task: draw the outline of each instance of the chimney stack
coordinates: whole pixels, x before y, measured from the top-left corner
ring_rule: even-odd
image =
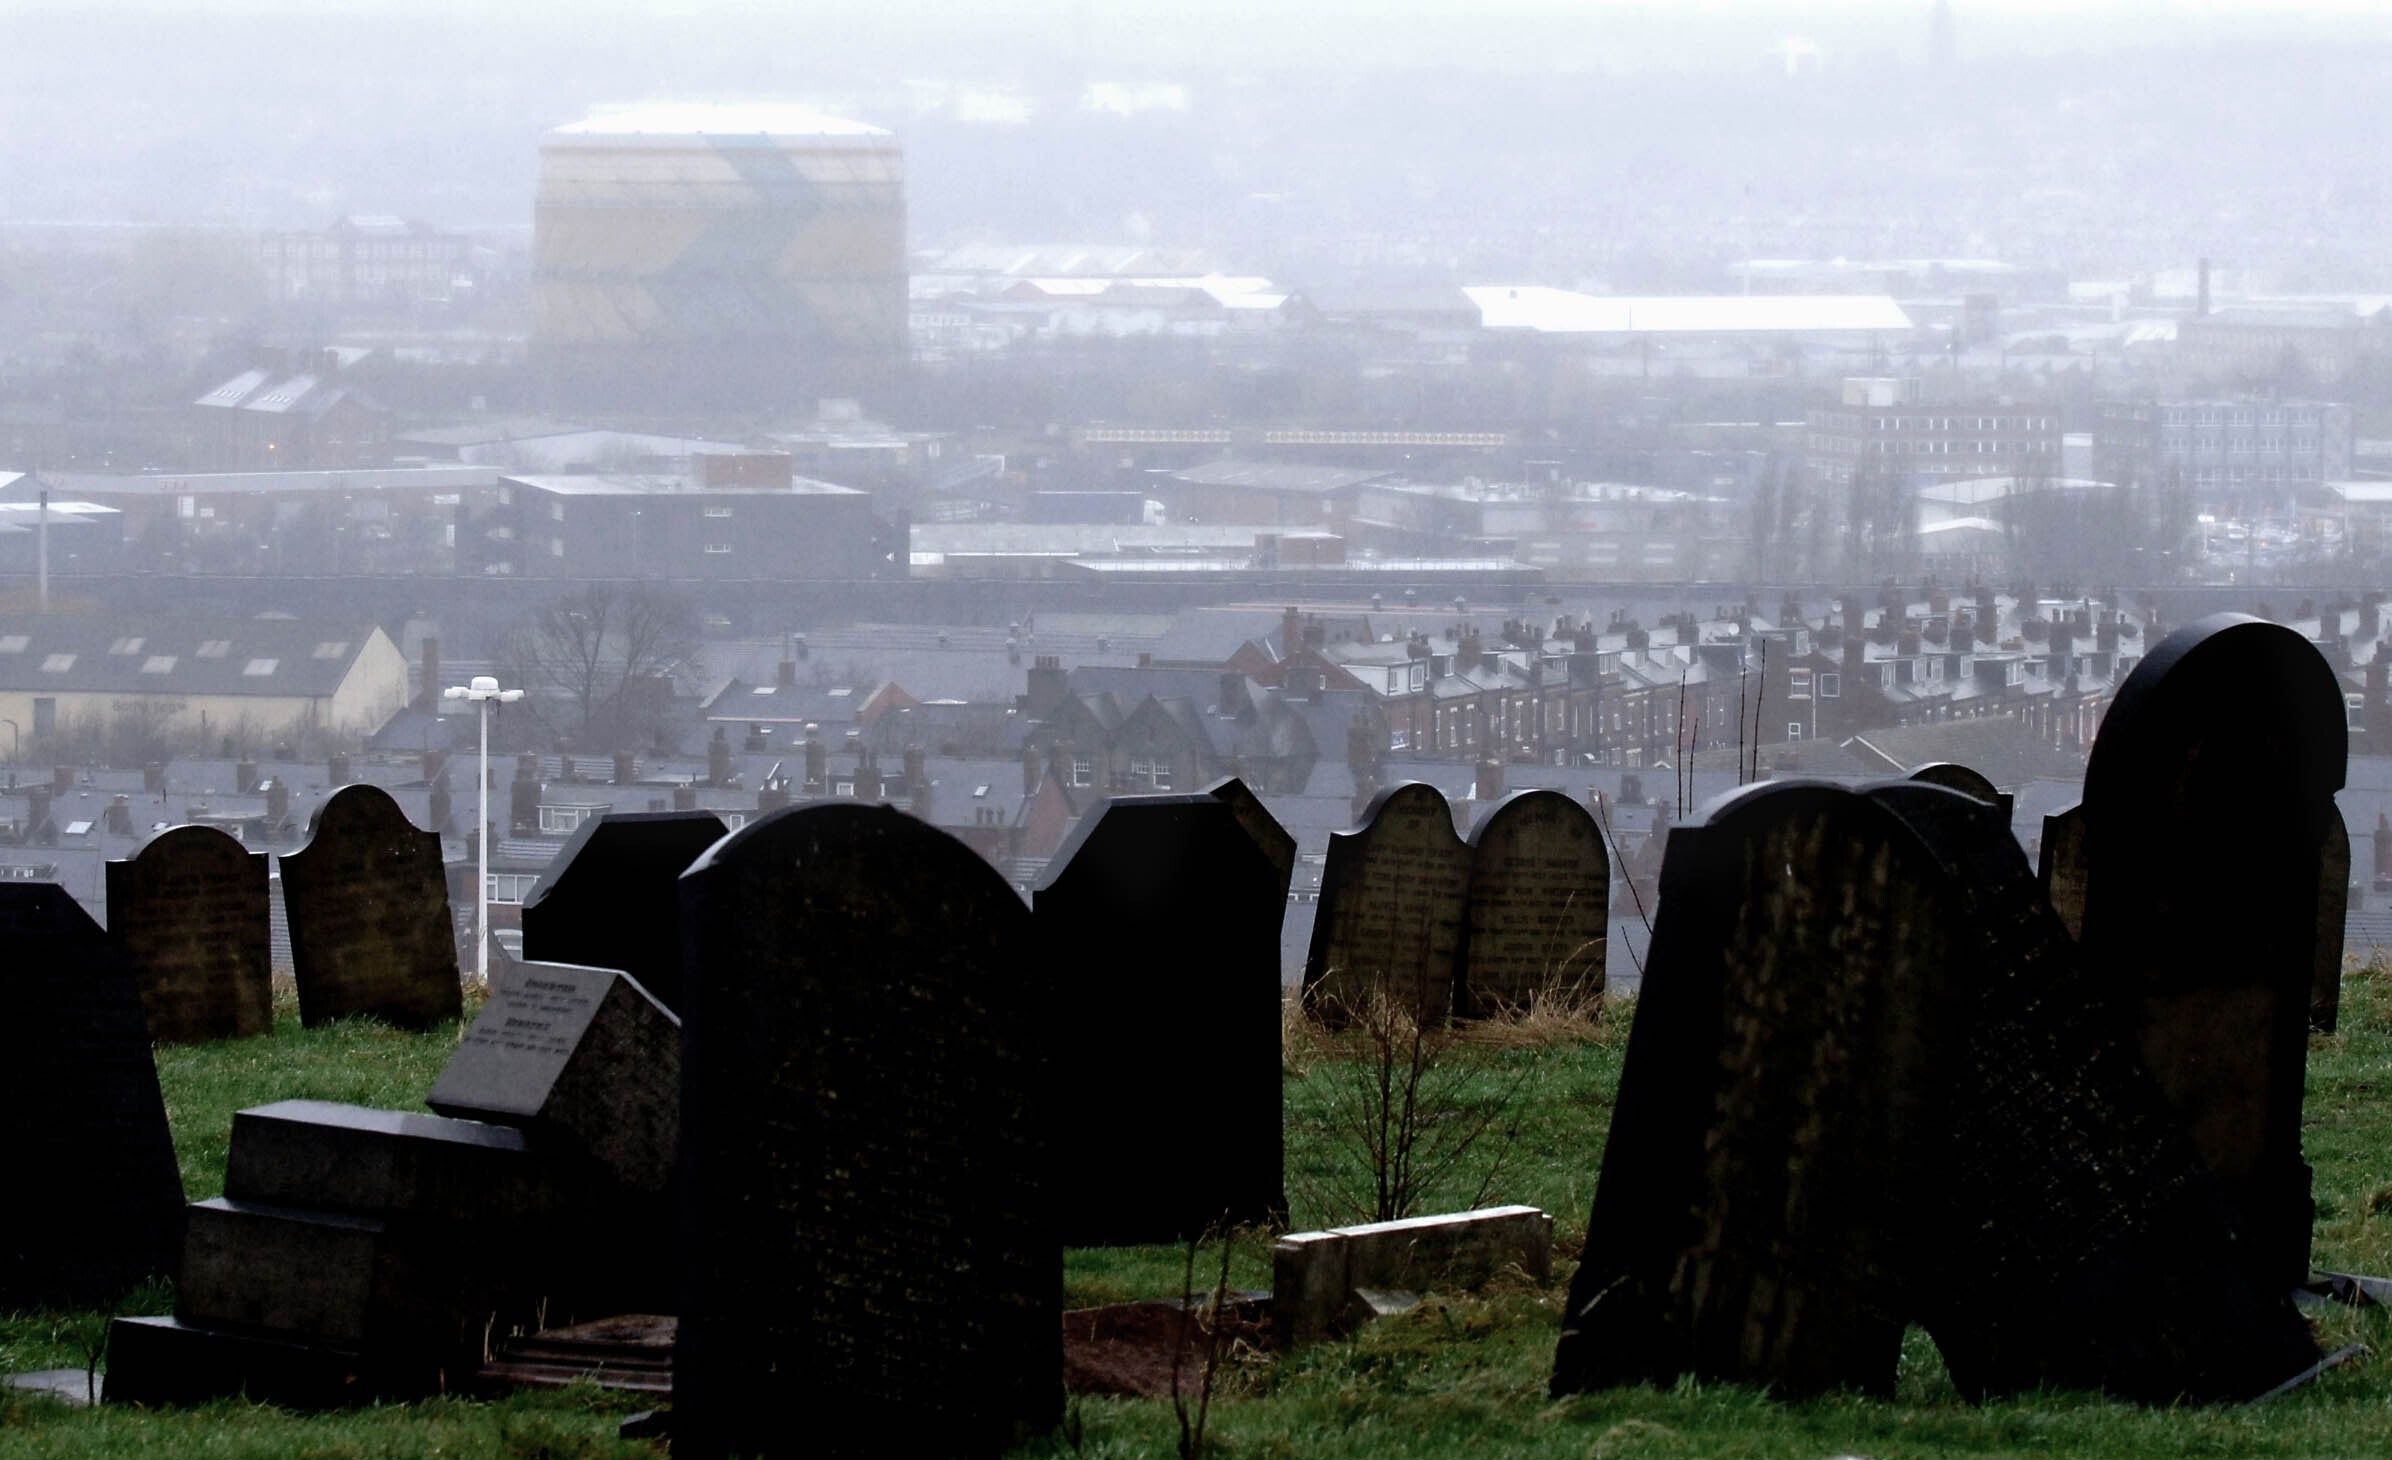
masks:
[[[423,712],[437,715],[442,701],[442,693],[439,638],[426,635],[421,644],[422,688],[415,706]]]
[[[629,752],[616,752],[613,756],[613,769],[612,773],[613,785],[628,785],[636,783],[636,756]]]
[[[708,746],[708,784],[716,788],[727,786],[731,780],[732,752],[724,729],[717,725]]]

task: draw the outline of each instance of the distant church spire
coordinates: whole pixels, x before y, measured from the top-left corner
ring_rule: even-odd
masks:
[[[1950,0],[1935,0],[1931,14],[1928,59],[1931,70],[1940,73],[1948,73],[1957,67],[1956,37]]]

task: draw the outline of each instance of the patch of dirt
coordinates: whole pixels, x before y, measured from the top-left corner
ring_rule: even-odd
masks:
[[[1203,1310],[1190,1317],[1175,1301],[1148,1301],[1069,1311],[1063,1315],[1064,1380],[1067,1393],[1107,1396],[1170,1397],[1176,1358],[1180,1391],[1192,1397],[1201,1386],[1203,1365],[1214,1316]],[[1267,1303],[1232,1300],[1220,1314],[1223,1364],[1228,1363],[1235,1346],[1268,1347],[1269,1319]]]

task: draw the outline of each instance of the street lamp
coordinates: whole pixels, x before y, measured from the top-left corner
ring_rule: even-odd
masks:
[[[489,937],[489,790],[490,776],[488,734],[490,703],[519,701],[524,695],[521,689],[501,690],[494,676],[474,676],[468,686],[443,688],[443,699],[475,702],[479,718],[479,784],[480,788],[479,861],[476,980],[486,989],[489,984],[488,957]]]

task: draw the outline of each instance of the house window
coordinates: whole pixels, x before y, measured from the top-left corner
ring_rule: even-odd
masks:
[[[561,538],[552,537],[550,541],[550,549],[552,556],[561,558],[564,554],[564,544]]]
[[[1804,725],[1799,721],[1789,721],[1787,728],[1787,740],[1791,742],[1800,741],[1803,737]]]
[[[703,514],[706,518],[727,519],[733,516],[733,508],[729,506],[709,506],[703,509]]]
[[[552,503],[550,514],[553,521],[563,522],[565,515],[565,508],[562,502]]]
[[[1404,750],[1409,749],[1409,730],[1401,727],[1390,730],[1389,743],[1389,750]]]
[[[851,796],[855,794],[855,781],[851,778],[838,779],[833,784],[832,793],[837,796]]]
[[[491,873],[488,880],[488,897],[493,904],[519,905],[538,882],[538,874],[518,873]]]
[[[1093,757],[1076,755],[1072,759],[1070,784],[1076,787],[1085,787],[1093,784],[1094,774]]]
[[[728,555],[732,553],[734,547],[729,543],[707,543],[702,550],[708,555]]]
[[[539,830],[544,834],[559,835],[570,834],[584,821],[604,809],[590,806],[550,805],[539,806],[538,819]]]

